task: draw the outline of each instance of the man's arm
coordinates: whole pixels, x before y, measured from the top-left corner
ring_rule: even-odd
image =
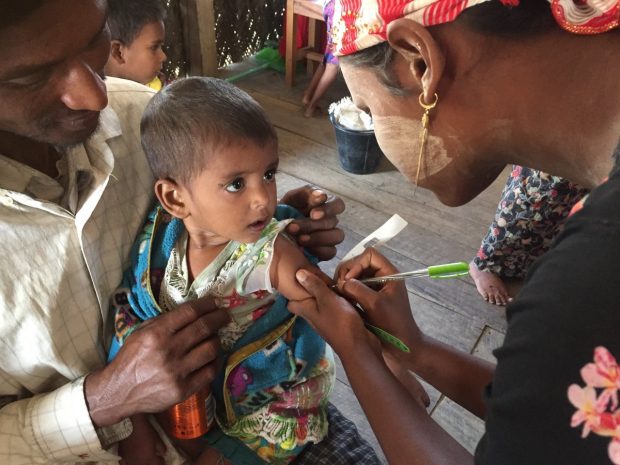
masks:
[[[3,397],[5,404],[0,410],[0,463],[8,465],[30,463],[45,464],[90,461],[117,463],[118,457],[103,449],[115,442],[114,434],[127,433],[121,429],[128,427],[123,420],[136,413],[161,411],[211,382],[217,370],[216,359],[220,349],[216,330],[228,321],[228,314],[215,308],[210,300],[203,299],[182,306],[158,318],[151,320],[128,337],[126,343],[110,365],[49,392],[18,400],[16,395]],[[16,382],[0,371],[0,392],[20,392]]]
[[[85,383],[85,393],[92,422],[98,426],[112,425],[137,413],[157,413],[179,402],[208,385],[213,379],[217,371],[216,362],[219,352],[218,329],[228,322],[229,318],[226,312],[215,307],[212,299],[207,297],[182,304],[174,310],[145,322],[129,336],[114,359],[110,364],[88,376]]]
[[[53,391],[25,399],[15,400],[3,406],[0,410],[0,463],[8,465],[30,463],[45,464],[89,461],[117,463],[117,456],[104,450],[90,417],[85,399],[83,386],[84,378],[82,377]],[[2,384],[4,389],[7,380],[4,376]]]

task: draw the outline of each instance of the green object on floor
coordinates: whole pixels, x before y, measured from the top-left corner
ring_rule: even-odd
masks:
[[[265,47],[253,56],[259,65],[241,72],[238,74],[225,78],[226,81],[233,82],[265,69],[272,69],[284,74],[284,61],[277,49],[269,47]]]

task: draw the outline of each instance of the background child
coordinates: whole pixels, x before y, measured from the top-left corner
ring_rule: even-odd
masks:
[[[333,53],[333,44],[331,34],[331,26],[335,0],[325,0],[323,6],[323,15],[325,19],[326,27],[326,46],[323,61],[316,70],[308,87],[304,93],[302,98],[302,102],[305,107],[304,114],[307,117],[312,117],[317,107],[318,100],[322,97],[335,80],[339,70],[339,64],[338,59]]]
[[[160,90],[163,83],[158,76],[167,58],[162,48],[165,38],[164,20],[166,15],[166,10],[161,0],[108,0],[109,10],[108,24],[111,35],[111,45],[110,56],[105,68],[106,75],[132,80],[148,86],[156,90]]]
[[[501,195],[494,219],[487,232],[476,255],[470,264],[470,272],[479,292],[485,300],[497,305],[506,305],[510,300],[508,290],[503,280],[507,278],[513,280],[523,280],[532,264],[550,248],[553,241],[560,233],[573,205],[587,194],[588,190],[563,178],[522,166],[514,165]]]
[[[143,146],[156,180],[155,191],[160,204],[151,215],[132,252],[132,269],[126,274],[122,289],[114,296],[116,310],[116,335],[111,356],[140,322],[173,308],[185,301],[208,295],[216,297],[219,305],[230,308],[231,322],[220,331],[221,343],[228,361],[224,373],[213,387],[218,406],[218,423],[226,434],[238,438],[263,459],[272,463],[287,463],[295,458],[309,442],[320,442],[327,433],[327,402],[334,378],[333,360],[323,340],[302,320],[295,320],[283,305],[273,306],[276,290],[289,299],[299,300],[308,295],[295,279],[296,269],[312,267],[301,250],[281,233],[291,220],[275,221],[277,198],[275,178],[278,164],[277,136],[264,111],[249,95],[225,81],[209,78],[188,78],[171,84],[156,95],[146,108],[141,125]],[[120,452],[126,464],[146,463],[146,444],[150,443],[151,460],[157,460],[152,429],[146,418],[133,418],[134,434],[120,444]],[[208,463],[206,452],[197,463]]]

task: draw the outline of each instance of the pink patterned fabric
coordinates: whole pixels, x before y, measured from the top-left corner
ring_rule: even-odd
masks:
[[[577,427],[582,426],[582,438],[587,437],[590,433],[609,438],[608,451],[609,458],[614,465],[620,465],[620,409],[618,405],[618,392],[620,388],[620,368],[615,358],[604,346],[595,347],[593,363],[589,363],[581,369],[581,376],[586,385],[582,387],[576,383],[569,386],[567,393],[570,403],[577,409],[571,419],[571,427]]]
[[[519,0],[337,0],[334,9],[334,13],[331,33],[336,55],[341,56],[348,55],[385,41],[387,25],[394,20],[403,17],[413,20],[427,26],[432,26],[452,21],[467,8],[489,1],[501,1],[507,8],[519,5]],[[554,17],[560,26],[570,32],[580,34],[593,34],[605,32],[619,26],[620,20],[620,0],[549,0]]]

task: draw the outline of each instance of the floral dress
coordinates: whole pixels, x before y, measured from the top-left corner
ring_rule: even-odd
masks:
[[[255,243],[247,244],[231,241],[206,269],[190,283],[186,254],[188,235],[181,221],[169,215],[158,206],[150,216],[132,251],[132,265],[126,272],[123,283],[113,297],[116,333],[108,358],[113,358],[124,341],[143,321],[170,310],[186,301],[209,295],[214,296],[220,307],[230,309],[231,322],[219,331],[225,358],[225,369],[211,386],[216,400],[217,422],[227,436],[235,438],[255,452],[262,460],[272,464],[289,464],[308,444],[320,442],[328,433],[327,403],[335,378],[333,354],[324,341],[305,321],[290,314],[271,283],[269,271],[276,239],[291,220],[271,220]]]
[[[501,196],[494,219],[473,261],[479,270],[487,270],[501,277],[516,278],[523,278],[527,270],[536,259],[548,250],[553,240],[562,229],[563,223],[574,204],[587,194],[588,190],[565,179],[526,167],[514,165]]]
[[[331,33],[332,25],[333,21],[334,9],[335,0],[325,0],[323,6],[323,15],[325,20],[326,26],[326,45],[324,55],[323,63],[328,64],[339,65],[339,61],[338,57],[334,55],[334,46],[333,39]]]

